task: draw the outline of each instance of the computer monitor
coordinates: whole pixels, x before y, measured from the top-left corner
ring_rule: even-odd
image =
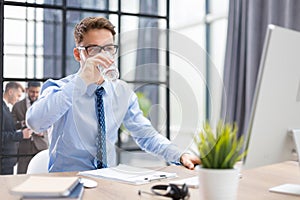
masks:
[[[288,133],[290,130],[294,130],[295,136],[299,136],[300,131],[300,32],[295,31],[269,24],[264,45],[257,82],[248,131],[246,138],[248,138],[246,148],[248,152],[244,160],[242,170],[295,159],[295,143],[293,139],[293,135]]]

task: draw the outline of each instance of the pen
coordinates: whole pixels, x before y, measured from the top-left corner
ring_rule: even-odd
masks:
[[[147,181],[151,182],[152,181],[163,179],[167,178],[167,176],[165,175],[156,175],[154,176],[153,176],[149,178],[150,177],[145,177],[144,180]]]

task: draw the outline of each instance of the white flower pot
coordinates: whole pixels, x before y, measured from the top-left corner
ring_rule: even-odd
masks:
[[[200,199],[203,200],[236,200],[237,196],[238,185],[239,179],[239,169],[212,169],[200,168],[199,171],[199,181]]]

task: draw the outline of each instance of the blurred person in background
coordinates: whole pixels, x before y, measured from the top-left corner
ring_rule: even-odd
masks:
[[[23,86],[19,83],[15,82],[10,82],[6,84],[5,90],[3,95],[2,118],[2,151],[1,149],[2,155],[0,165],[1,170],[1,174],[13,174],[13,168],[17,161],[17,157],[19,142],[23,140],[23,139],[27,139],[31,137],[32,131],[27,128],[18,131],[16,130],[14,120],[9,108],[8,105],[14,105],[21,97],[24,90]]]
[[[19,155],[18,160],[17,174],[23,174],[27,172],[27,168],[30,161],[33,157],[35,155],[39,152],[48,148],[48,137],[47,130],[43,132],[37,133],[33,132],[32,137],[27,139],[20,141],[18,152]],[[14,105],[12,109],[12,113],[17,129],[22,129],[26,128],[25,122],[25,118],[27,110],[38,98],[41,86],[41,83],[37,81],[30,81],[27,85],[25,98]]]

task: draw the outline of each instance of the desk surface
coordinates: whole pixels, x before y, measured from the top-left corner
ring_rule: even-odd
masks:
[[[275,200],[282,200],[299,199],[300,197],[268,192],[268,188],[285,183],[293,183],[300,184],[300,171],[297,163],[292,161],[278,164],[242,171],[242,177],[240,180],[238,195],[238,200],[266,200],[270,199]],[[125,184],[113,181],[101,179],[95,179],[98,183],[98,187],[91,189],[85,189],[84,193],[83,200],[88,200],[99,199],[103,200],[108,199],[120,199],[124,200],[141,199],[167,199],[165,198],[158,198],[150,195],[144,194],[140,197],[138,195],[138,190],[150,191],[151,186],[161,183],[167,183],[168,180],[161,181],[139,186]],[[0,198],[8,200],[16,200],[20,197],[11,195],[10,196],[9,189],[14,186],[21,183],[26,179],[28,175],[6,175],[4,176],[0,176]],[[174,166],[169,166],[158,170],[170,172],[176,172],[179,177],[178,179],[185,178],[197,175],[196,171],[188,170],[182,167]],[[56,173],[44,174],[51,176],[74,176],[76,172],[69,172],[65,173]],[[191,199],[198,199],[198,189],[190,189],[191,195]]]

